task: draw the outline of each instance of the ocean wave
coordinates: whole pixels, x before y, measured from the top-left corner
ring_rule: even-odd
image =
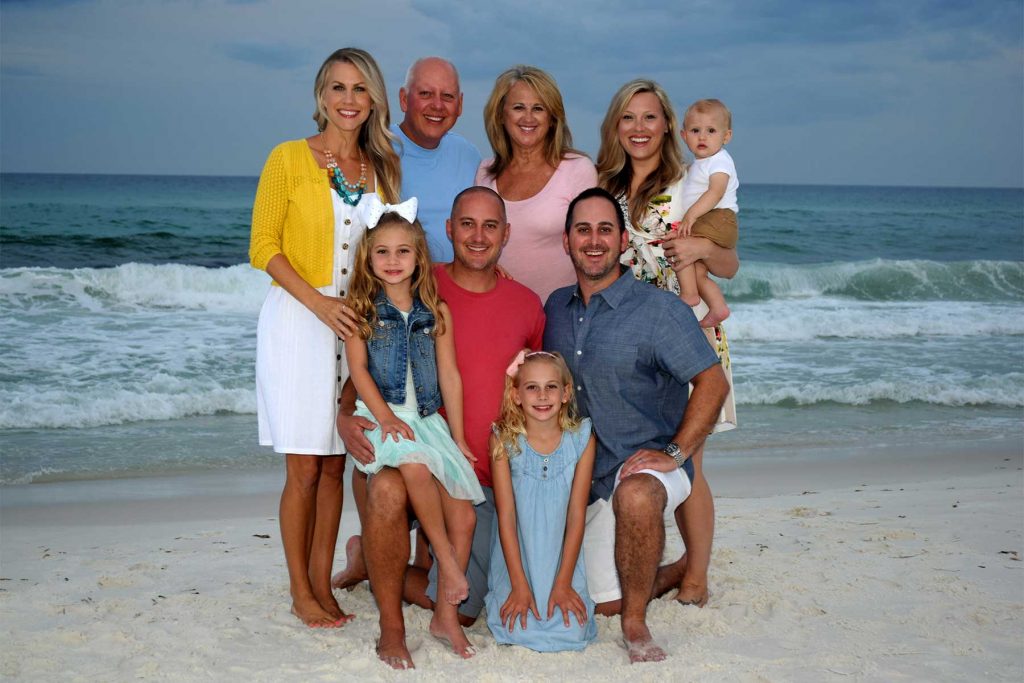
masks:
[[[752,302],[776,299],[803,299],[826,296],[881,302],[941,300],[974,301],[1024,301],[1024,262],[979,260],[955,262],[943,262],[924,260],[876,260],[803,265],[756,262],[744,262],[735,279],[721,282],[723,291],[730,302]]]
[[[110,268],[13,268],[0,270],[0,305],[9,310],[66,308],[69,302],[91,311],[128,307],[165,309],[169,308],[234,312],[258,312],[270,282],[268,275],[245,264],[216,268],[177,264],[156,265],[129,263]]]
[[[724,326],[733,341],[793,341],[830,338],[875,340],[934,337],[961,337],[1024,336],[1024,308],[1021,304],[961,302],[864,302],[832,297],[822,297],[805,300],[776,300],[736,304]]]
[[[741,405],[775,405],[796,407],[824,403],[832,403],[853,406],[862,406],[883,402],[909,403],[914,402],[955,407],[980,406],[1024,407],[1024,373],[1011,373],[975,386],[965,386],[961,383],[934,379],[915,380],[911,379],[880,379],[851,384],[830,383],[818,381],[768,385],[746,383],[737,387],[737,403]]]
[[[0,402],[5,406],[0,415],[0,429],[75,428],[115,425],[148,420],[171,420],[192,416],[225,413],[252,414],[256,412],[255,390],[251,388],[225,388],[212,381],[187,381],[164,375],[159,375],[138,390],[95,386],[69,391],[58,390],[6,389],[0,391]]]

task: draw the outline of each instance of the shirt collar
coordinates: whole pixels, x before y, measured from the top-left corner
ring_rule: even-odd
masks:
[[[637,281],[631,269],[620,265],[621,272],[617,280],[607,287],[592,295],[591,300],[595,297],[600,297],[613,309],[617,307],[628,295],[634,285]],[[578,300],[582,304],[583,298],[578,285],[568,303]]]

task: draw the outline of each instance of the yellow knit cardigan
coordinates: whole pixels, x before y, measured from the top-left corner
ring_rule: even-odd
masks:
[[[327,175],[318,165],[304,139],[281,143],[271,151],[261,174],[253,209],[249,256],[252,267],[264,270],[272,257],[282,252],[297,272],[309,285],[317,288],[332,284],[334,215]]]

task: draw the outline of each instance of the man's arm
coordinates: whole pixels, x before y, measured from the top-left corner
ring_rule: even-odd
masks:
[[[728,383],[720,365],[715,363],[691,379],[693,389],[676,433],[672,439],[679,447],[687,459],[702,446],[713,427],[729,390]],[[652,469],[664,472],[668,472],[679,467],[672,457],[661,451],[650,449],[640,449],[626,460],[623,466],[621,475],[622,479],[643,469]]]
[[[374,460],[373,446],[365,436],[365,431],[374,429],[377,425],[368,419],[354,415],[357,393],[350,378],[344,384],[336,422],[336,428],[345,445],[348,452],[361,463],[368,464]]]

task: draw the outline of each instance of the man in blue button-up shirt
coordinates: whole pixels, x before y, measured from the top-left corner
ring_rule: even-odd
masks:
[[[663,516],[679,507],[689,493],[693,470],[689,459],[710,432],[729,388],[718,360],[690,309],[676,296],[639,281],[618,263],[627,239],[621,208],[610,194],[595,187],[580,194],[569,207],[563,244],[575,267],[578,285],[556,290],[547,301],[544,349],[561,351],[573,373],[581,413],[593,420],[597,449],[585,547],[590,592],[605,615],[621,608],[622,631],[632,662],[665,659],[664,650],[655,643],[646,624],[646,606],[652,595],[665,541]],[[688,385],[692,383],[694,389],[688,400]]]

